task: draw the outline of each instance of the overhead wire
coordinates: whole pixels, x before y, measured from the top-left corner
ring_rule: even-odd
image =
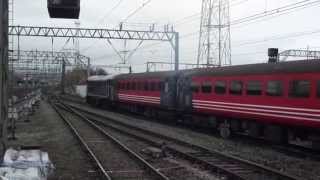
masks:
[[[260,22],[276,18],[280,16],[285,15],[290,13],[292,12],[283,12],[285,13],[280,12],[279,14],[271,15],[269,16],[271,17],[267,17],[263,18],[250,21],[241,23],[242,24],[233,25],[233,27],[232,25],[233,29],[238,28],[245,26],[246,26]],[[318,4],[315,4],[311,7],[318,7],[320,4],[320,3],[316,3]],[[302,7],[304,8],[300,8],[297,10],[301,10],[307,8],[310,8],[308,7]]]
[[[129,20],[129,19],[135,15],[145,7],[149,4],[150,4],[152,0],[148,0],[145,2],[140,6],[133,11],[120,22],[125,22]],[[139,46],[141,45],[140,43]]]
[[[263,19],[263,18],[274,15],[278,15],[277,16],[273,16],[273,18],[276,17],[290,13],[291,13],[291,10],[299,9],[299,10],[311,7],[312,6],[310,5],[315,6],[320,4],[320,0],[318,0],[310,2],[312,0],[306,0],[302,1],[284,6],[279,8],[274,9],[260,13],[252,15],[246,17],[231,21],[230,25],[233,26],[240,24],[242,24],[253,21],[257,23],[256,19],[257,20],[263,21],[268,19]],[[182,36],[182,37],[188,37],[196,34],[200,32],[199,30]],[[306,4],[301,4],[304,3]]]
[[[250,41],[239,43],[235,45],[232,46],[235,47],[241,47],[251,45],[267,42],[271,41],[287,39],[298,37],[311,35],[314,34],[320,33],[320,29],[315,29],[317,30],[306,31],[300,32],[296,32],[285,35],[281,35],[273,36],[266,38],[265,38],[261,40],[256,40]],[[147,47],[143,47],[142,49],[147,49],[159,44],[151,44],[151,45]]]
[[[124,0],[119,0],[117,4],[114,5],[116,6],[114,6],[101,18],[100,19],[98,22],[98,24],[101,23],[108,17],[120,6],[123,1]]]
[[[284,13],[282,14],[290,13],[291,10],[294,10],[302,8],[302,9],[319,4],[320,2],[320,0],[314,0],[316,1],[309,0],[305,0],[303,1],[302,1],[284,6],[278,8],[263,12],[264,13],[259,13],[249,16],[235,20],[233,20],[230,24],[230,25],[234,25],[244,23],[250,21],[251,21],[269,16],[271,16],[275,14],[277,14]]]
[[[260,40],[250,41],[237,44],[239,45],[232,46],[235,47],[239,47],[249,45],[256,44],[264,42],[272,41],[277,40],[288,39],[298,37],[310,35],[320,33],[320,29],[315,30],[309,31],[297,32],[286,35],[274,36]]]
[[[265,17],[277,14],[279,15],[278,16],[290,13],[290,10],[297,9],[302,9],[310,7],[310,5],[314,6],[320,4],[320,0],[313,1],[311,0],[306,0],[302,1],[291,4],[285,6],[260,13],[253,15],[252,15],[233,21],[230,23],[232,26],[244,23],[251,21],[257,20],[261,18],[265,18]],[[199,34],[200,30],[196,31],[182,35],[180,38],[181,39],[194,36]],[[150,46],[154,46],[161,43],[153,43],[155,44],[151,44]],[[145,47],[141,47],[144,49],[144,48],[148,48],[149,46]],[[278,14],[280,13],[282,13],[283,14]],[[304,3],[306,4],[301,4]],[[288,8],[289,6],[289,10]]]
[[[180,26],[180,25],[188,23],[196,20],[200,20],[201,16],[201,13],[197,12],[199,13],[195,13],[195,14],[184,17],[182,19],[178,20],[177,21],[172,24],[176,26]],[[250,0],[242,0],[242,1],[235,3],[232,4],[231,2],[230,7],[234,7],[235,6],[240,5]],[[191,19],[187,21],[186,21],[187,19]],[[238,0],[233,0],[236,1]]]
[[[261,19],[269,16],[276,15],[278,16],[290,13],[294,10],[299,9],[303,9],[320,4],[320,0],[313,1],[311,0],[303,0],[305,1],[301,1],[284,6],[274,9],[260,13],[252,15],[242,18],[235,20],[230,23],[232,26],[244,23]],[[180,39],[181,39],[193,36],[198,34],[201,31],[195,31],[197,32],[192,32],[181,36]],[[157,45],[161,43],[154,43],[143,47],[140,49],[147,49],[149,48]],[[188,17],[192,17],[196,16],[196,14],[194,14],[192,15],[185,17],[186,20]],[[265,39],[262,42],[267,40]]]
[[[153,0],[148,0],[145,2],[139,7],[132,12],[125,18],[121,21],[124,22],[125,22],[129,19],[135,15],[146,6]]]
[[[116,4],[108,11],[106,11],[108,12],[99,19],[101,20],[98,20],[97,24],[103,23],[105,19],[111,15],[121,4],[123,1],[124,0],[119,0],[117,4]],[[96,44],[94,43],[93,43],[80,51],[85,52],[91,48]]]

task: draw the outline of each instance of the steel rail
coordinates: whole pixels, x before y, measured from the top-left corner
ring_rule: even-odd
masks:
[[[118,140],[109,133],[105,131],[105,130],[95,123],[84,116],[79,112],[73,108],[72,108],[68,105],[61,103],[64,107],[72,113],[76,115],[88,123],[89,123],[89,125],[93,127],[101,133],[107,137],[111,140],[123,150],[126,152],[141,163],[147,170],[157,177],[157,179],[162,180],[169,180],[169,178],[155,168],[149,163],[136,153],[130,149],[125,145]]]
[[[111,176],[108,174],[99,160],[95,155],[94,153],[89,146],[85,141],[80,135],[78,131],[76,129],[66,117],[59,111],[57,106],[52,102],[50,102],[50,103],[53,108],[64,122],[66,123],[71,130],[73,134],[77,137],[81,144],[89,154],[91,158],[95,161],[95,163],[98,167],[100,172],[103,176],[104,179],[108,180],[112,180]]]
[[[146,133],[152,135],[156,137],[162,138],[168,141],[175,142],[181,145],[185,145],[185,146],[194,148],[206,153],[213,155],[222,157],[231,161],[246,165],[247,166],[252,167],[261,171],[269,173],[282,179],[289,180],[299,180],[299,178],[292,175],[287,174],[265,166],[260,164],[245,160],[240,158],[216,151],[212,150],[202,146],[191,144],[187,142],[161,134],[145,129],[141,128],[122,122],[116,120],[106,116],[88,111],[72,105],[69,105],[73,108],[85,113],[101,118],[106,119],[111,122],[116,123],[125,127]],[[185,157],[185,158],[190,160],[204,165],[226,173],[234,179],[246,179],[241,176],[233,171],[229,171],[227,168],[216,166],[214,164],[202,159],[200,159],[190,154],[182,152],[173,148],[169,147],[170,150],[175,153]],[[97,122],[101,123],[106,126],[110,127],[110,124],[106,124],[105,122],[97,120],[91,119]],[[136,137],[141,138],[133,134],[129,134]],[[124,131],[123,131],[123,133],[129,133]],[[155,143],[155,145],[161,145],[156,143]]]
[[[315,160],[320,161],[320,151],[315,149],[294,144],[290,144],[280,145],[275,143],[269,142],[263,139],[259,138],[254,138],[242,133],[236,133],[240,138],[244,138],[245,142],[249,142],[250,144],[259,146],[264,145],[261,147],[267,147],[271,148],[276,151],[299,158],[307,158]],[[81,105],[89,105],[82,100],[78,100],[77,98],[71,99],[67,97],[62,97],[65,101],[72,102]],[[205,133],[203,134],[207,134],[209,133]],[[118,112],[113,112],[116,113]],[[212,135],[214,134],[209,134]]]

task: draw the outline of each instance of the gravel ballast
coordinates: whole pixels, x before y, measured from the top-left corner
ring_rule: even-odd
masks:
[[[276,151],[271,148],[266,148],[234,141],[235,140],[226,140],[205,134],[192,131],[191,130],[167,125],[151,121],[142,120],[138,118],[130,117],[117,113],[86,106],[88,110],[107,116],[113,119],[143,128],[160,133],[192,143],[198,145],[204,146],[210,149],[215,150],[239,157],[248,160],[294,175],[306,180],[315,180],[320,179],[320,162],[310,159],[299,158],[286,155],[286,154]],[[75,106],[81,106],[74,103],[68,102]]]

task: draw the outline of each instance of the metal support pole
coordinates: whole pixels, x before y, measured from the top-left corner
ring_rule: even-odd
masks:
[[[87,66],[87,78],[91,77],[90,76],[91,62],[90,58],[88,58],[87,63],[88,63]]]
[[[18,62],[20,62],[20,57],[21,59],[20,54],[20,36],[18,36]]]
[[[64,59],[63,58],[62,65],[62,70],[61,74],[62,72],[61,77],[61,94],[65,94],[65,69],[66,63]]]
[[[8,32],[8,0],[1,0],[0,3],[0,36],[0,132],[0,138],[1,144],[0,151],[1,155],[3,155],[5,151],[7,139],[7,130],[8,108],[8,91],[7,93],[8,85]],[[3,156],[0,157],[1,161]]]
[[[147,62],[146,65],[146,71],[147,73],[151,71],[150,70],[149,64],[151,63]]]
[[[176,32],[175,35],[175,70],[176,72],[179,71],[179,32]]]

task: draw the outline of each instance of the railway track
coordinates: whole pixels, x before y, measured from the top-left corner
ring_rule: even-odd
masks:
[[[199,146],[160,134],[115,120],[115,119],[91,112],[82,107],[76,106],[70,106],[80,112],[84,116],[93,121],[108,128],[122,133],[128,136],[134,137],[138,140],[146,142],[160,148],[165,142],[166,148],[172,155],[182,158],[199,165],[203,168],[210,170],[217,173],[223,173],[229,179],[249,180],[264,179],[273,180],[271,179],[280,180],[298,180],[299,178],[267,167],[228,155]]]
[[[99,179],[113,180],[118,179],[125,180],[123,179],[160,180],[168,180],[168,178],[152,166],[137,154],[131,150],[118,140],[110,134],[104,130],[94,122],[80,116],[77,112],[73,110],[61,103],[57,102],[51,102],[53,107],[70,128],[71,130],[79,140],[82,146],[91,158],[93,161],[99,174]]]
[[[262,139],[254,138],[244,134],[237,134],[237,138],[233,138],[237,141],[241,141],[247,144],[248,143],[256,146],[260,146],[268,148],[272,148],[273,150],[292,156],[299,158],[306,158],[320,161],[320,154],[319,150],[312,149],[304,146],[293,144],[289,144],[281,145],[272,143]],[[78,100],[80,99],[74,96],[72,98],[68,97],[63,97],[62,99],[66,100],[66,101],[75,103],[81,105],[88,105],[82,100]],[[208,133],[207,130],[199,129],[191,129],[193,130],[202,133],[210,135],[214,135],[214,136],[219,138],[219,135],[215,136],[212,132],[211,129]],[[128,114],[132,115],[141,119],[141,115],[137,115],[128,113]],[[142,117],[143,120],[145,118],[143,117]]]

